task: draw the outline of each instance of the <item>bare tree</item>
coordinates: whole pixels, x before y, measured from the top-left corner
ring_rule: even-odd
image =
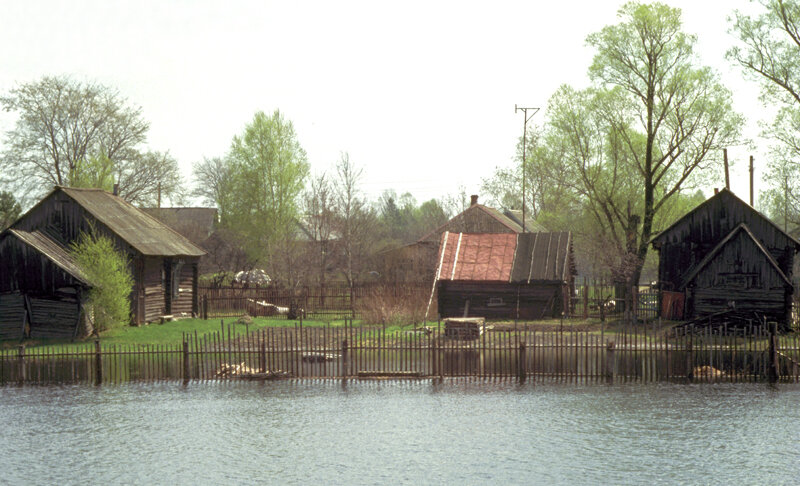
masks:
[[[352,164],[347,153],[343,153],[336,165],[337,178],[335,184],[335,194],[337,210],[337,227],[340,237],[343,260],[343,273],[348,283],[352,287],[361,272],[365,270],[370,258],[374,252],[376,241],[375,235],[378,227],[378,220],[374,210],[368,206],[361,193],[359,186],[364,170]]]
[[[139,153],[137,147],[144,142],[149,125],[141,116],[141,109],[129,107],[116,90],[102,85],[78,82],[66,77],[53,77],[47,76],[38,81],[22,84],[0,98],[0,102],[6,111],[18,113],[18,118],[14,128],[5,134],[6,148],[0,159],[4,181],[21,189],[42,193],[56,185],[66,185],[69,181],[69,174],[75,172],[80,161],[103,154],[116,164],[131,160]]]

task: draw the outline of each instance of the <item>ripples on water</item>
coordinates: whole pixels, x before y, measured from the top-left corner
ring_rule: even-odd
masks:
[[[525,484],[687,484],[800,483],[800,387],[745,384],[572,386],[477,383],[383,382],[352,382],[345,387],[332,382],[230,383],[124,385],[95,388],[85,386],[0,388],[0,482],[8,484],[138,483],[143,484],[295,483],[308,484],[475,484],[496,483]]]

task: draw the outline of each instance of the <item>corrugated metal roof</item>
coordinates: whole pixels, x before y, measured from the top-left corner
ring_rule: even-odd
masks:
[[[518,235],[517,253],[511,278],[511,282],[528,282],[537,280],[558,281],[566,281],[570,271],[568,257],[571,245],[571,232],[562,232],[538,233],[524,233]]]
[[[74,200],[118,236],[144,255],[153,256],[204,256],[206,252],[193,244],[187,239],[158,220],[135,207],[119,197],[99,189],[83,189],[60,187],[59,189]]]
[[[441,262],[438,277],[441,280],[497,281],[517,283],[529,283],[533,281],[567,281],[570,273],[571,232],[508,234],[473,234],[444,232],[439,249]]]
[[[87,278],[76,263],[66,248],[49,238],[43,233],[39,231],[28,232],[16,229],[9,229],[8,232],[26,244],[32,247],[51,261],[56,265],[78,280],[90,286]]]
[[[445,232],[442,239],[440,256],[443,256],[439,274],[439,280],[456,280],[509,281],[513,264],[516,241],[516,234],[476,234],[454,233]]]

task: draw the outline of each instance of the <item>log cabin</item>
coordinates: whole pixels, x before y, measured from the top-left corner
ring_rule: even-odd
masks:
[[[91,227],[110,238],[118,249],[127,257],[134,282],[131,298],[131,323],[138,324],[156,321],[165,316],[191,316],[199,313],[197,290],[199,258],[206,253],[181,235],[114,194],[98,189],[81,189],[58,186],[0,235],[0,293],[6,296],[0,302],[0,313],[19,313],[19,298],[24,301],[36,298],[54,301],[63,301],[65,293],[83,296],[92,283],[85,282],[69,257],[68,246]],[[27,307],[28,320],[32,310]]]
[[[491,319],[535,319],[554,318],[570,314],[574,283],[575,268],[571,232],[555,232],[504,234],[474,234],[445,232],[441,239],[436,285],[438,309],[441,317],[483,317]]]
[[[793,287],[792,270],[795,252],[800,251],[800,243],[765,216],[740,199],[727,189],[723,189],[701,204],[653,238],[652,245],[659,254],[659,270],[658,283],[661,290],[661,317],[672,319],[693,319],[729,311],[777,321],[785,324],[791,321]]]

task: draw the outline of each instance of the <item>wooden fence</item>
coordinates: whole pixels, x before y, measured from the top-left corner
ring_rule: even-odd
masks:
[[[253,316],[290,316],[303,315],[309,318],[327,320],[340,320],[360,317],[374,299],[417,297],[421,292],[427,300],[431,288],[429,284],[421,285],[408,284],[396,285],[373,284],[350,287],[345,285],[335,284],[322,287],[303,287],[292,289],[273,287],[200,287],[199,293],[201,316],[205,318],[234,317],[247,313]]]
[[[97,341],[78,348],[24,348],[0,350],[0,384],[109,383],[164,380],[188,382],[210,380],[332,379],[408,378],[494,380],[596,382],[631,381],[649,382],[664,381],[774,381],[797,382],[800,345],[797,335],[778,336],[762,326],[727,334],[705,329],[685,329],[677,334],[657,333],[640,326],[621,333],[553,331],[544,333],[524,324],[510,330],[489,330],[473,341],[448,340],[439,326],[412,331],[388,332],[382,328],[353,327],[307,327],[299,325],[247,331],[243,326],[228,327],[207,335],[186,335],[182,344],[162,346],[103,346]]]

